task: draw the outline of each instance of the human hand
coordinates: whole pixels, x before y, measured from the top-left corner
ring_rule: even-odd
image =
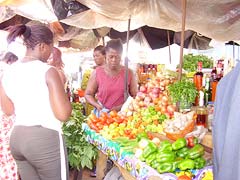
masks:
[[[120,106],[115,106],[110,109],[110,111],[113,111],[114,110],[118,112],[121,110],[122,105],[118,105]]]
[[[103,106],[99,104],[98,103],[96,107],[99,112],[103,109]]]

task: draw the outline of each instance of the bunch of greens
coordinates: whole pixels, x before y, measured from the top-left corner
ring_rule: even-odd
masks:
[[[84,132],[83,133],[82,124],[86,121],[86,117],[83,114],[83,108],[82,104],[78,103],[72,103],[72,112],[71,116],[68,121],[64,123],[62,128],[68,152],[68,157],[69,163],[71,168],[77,168],[78,170],[85,167],[92,169],[93,165],[93,161],[97,158],[97,150],[95,146],[86,141],[86,136]]]
[[[194,102],[196,97],[198,93],[198,92],[193,82],[187,79],[183,79],[180,81],[178,81],[168,86],[168,89],[171,99],[174,103],[179,102],[185,102],[192,103]]]
[[[204,55],[200,55],[186,54],[188,55],[184,55],[183,65],[183,69],[189,72],[195,72],[197,69],[197,64],[198,62],[202,62],[202,67],[205,68],[212,68],[213,66],[213,59],[208,57]]]

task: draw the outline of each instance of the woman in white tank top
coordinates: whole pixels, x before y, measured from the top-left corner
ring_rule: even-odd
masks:
[[[16,114],[16,121],[10,139],[10,146],[12,154],[18,166],[20,175],[22,180],[42,180],[46,179],[51,180],[68,179],[68,172],[66,156],[66,151],[64,151],[64,143],[61,130],[61,124],[68,119],[71,114],[71,105],[65,93],[63,84],[56,69],[48,65],[47,61],[52,51],[53,45],[53,34],[50,29],[43,25],[34,25],[30,26],[22,25],[16,25],[9,28],[9,34],[7,39],[9,43],[13,41],[20,36],[27,48],[25,57],[13,65],[6,71],[0,84],[0,97],[2,110],[8,115]]]

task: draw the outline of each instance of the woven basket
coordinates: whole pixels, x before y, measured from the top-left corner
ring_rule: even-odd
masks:
[[[195,122],[193,119],[184,129],[177,132],[172,133],[168,132],[165,131],[167,137],[170,139],[175,141],[176,140],[179,138],[185,137],[185,135],[193,131],[194,130]]]

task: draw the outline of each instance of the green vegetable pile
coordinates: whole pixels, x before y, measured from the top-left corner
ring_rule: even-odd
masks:
[[[153,122],[155,120],[159,120],[157,121],[161,124],[165,119],[166,121],[167,117],[166,115],[161,113],[162,112],[156,111],[156,110],[154,106],[148,106],[147,108],[142,110],[141,112],[143,121],[145,121],[149,123]]]
[[[170,142],[166,140],[161,142],[159,148],[157,145],[150,141],[144,149],[140,157],[140,160],[145,162],[152,167],[156,169],[160,173],[164,173],[171,172],[173,173],[178,169],[182,171],[193,169],[200,169],[204,167],[206,163],[206,161],[203,157],[204,153],[204,147],[199,144],[195,144],[192,148],[188,148],[186,139],[182,138],[180,138],[171,144]]]
[[[197,69],[197,64],[198,62],[202,62],[202,67],[205,68],[212,68],[213,66],[213,59],[208,57],[204,55],[200,55],[186,54],[188,55],[184,55],[183,64],[183,69],[189,72],[195,72]]]
[[[71,116],[68,121],[64,123],[62,128],[67,148],[68,153],[68,157],[69,163],[71,168],[77,168],[78,170],[85,167],[92,169],[93,165],[93,161],[97,158],[97,148],[86,141],[86,136],[84,132],[83,133],[82,124],[86,121],[86,117],[83,114],[83,108],[82,104],[78,103],[72,103],[72,112]]]
[[[168,90],[170,95],[171,100],[175,103],[178,102],[194,103],[196,97],[198,93],[198,92],[193,82],[187,79],[183,79],[180,81],[178,81],[168,86]]]

